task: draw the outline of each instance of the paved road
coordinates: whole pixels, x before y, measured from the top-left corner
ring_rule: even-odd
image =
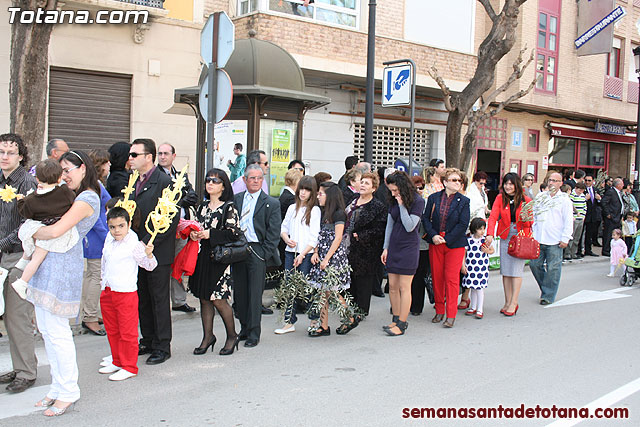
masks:
[[[263,339],[255,349],[241,348],[234,356],[222,357],[217,352],[195,357],[190,351],[201,341],[199,316],[182,316],[174,322],[173,358],[161,366],[141,365],[139,377],[118,384],[97,373],[99,360],[109,352],[106,338],[84,335],[76,337],[82,396],[74,411],[56,420],[47,420],[31,406],[46,393],[49,377],[46,358],[41,357],[41,372],[35,387],[20,395],[0,394],[0,425],[22,426],[47,425],[83,425],[174,426],[191,425],[250,426],[419,425],[429,420],[403,420],[401,411],[406,407],[451,407],[544,406],[581,407],[602,398],[615,407],[629,408],[629,420],[584,421],[579,425],[640,425],[640,380],[640,350],[638,336],[640,289],[636,286],[621,292],[581,293],[575,299],[613,298],[594,302],[544,307],[538,305],[539,292],[530,272],[526,272],[519,313],[511,319],[498,314],[503,299],[499,275],[492,274],[485,300],[485,317],[482,321],[460,315],[453,330],[429,323],[434,311],[429,307],[421,317],[411,317],[406,337],[387,337],[379,328],[388,321],[388,302],[374,297],[371,317],[346,336],[310,338],[305,333],[306,319],[301,319],[298,332],[278,337],[271,332],[277,327],[277,315],[263,317]],[[609,268],[603,257],[596,262],[565,265],[558,301],[584,290],[604,292],[618,288],[617,280],[604,277]],[[434,425],[512,425],[514,420],[467,420],[441,420]],[[0,343],[0,368],[8,365],[8,346]],[[529,425],[548,425],[554,419],[517,421]],[[223,341],[225,329],[217,317],[216,334]],[[339,323],[332,317],[332,331]]]

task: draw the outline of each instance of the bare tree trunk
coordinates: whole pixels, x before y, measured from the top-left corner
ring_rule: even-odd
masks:
[[[37,160],[41,152],[45,137],[45,120],[48,85],[48,50],[53,24],[20,24],[18,20],[19,13],[16,13],[16,22],[12,23],[11,34],[10,75],[9,95],[10,105],[10,131],[21,135],[31,155],[31,160]],[[58,0],[13,0],[13,5],[24,10],[36,11],[39,7],[45,10],[56,10]]]
[[[475,134],[467,132],[464,144],[461,145],[461,129],[464,121],[476,101],[480,99],[494,85],[496,64],[512,49],[515,43],[517,23],[519,8],[526,0],[504,0],[504,4],[500,13],[496,14],[490,0],[479,0],[492,22],[492,27],[478,49],[477,66],[473,77],[468,85],[458,94],[451,94],[444,82],[437,74],[437,70],[433,66],[430,73],[440,86],[445,96],[445,104],[450,115],[447,122],[446,149],[446,159],[448,165],[467,168],[470,164],[475,146]],[[470,123],[471,130],[475,133],[475,127]]]

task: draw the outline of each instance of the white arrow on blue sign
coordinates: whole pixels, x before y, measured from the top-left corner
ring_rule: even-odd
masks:
[[[386,106],[411,105],[411,95],[412,79],[411,64],[387,67],[384,69],[383,82],[382,106]]]

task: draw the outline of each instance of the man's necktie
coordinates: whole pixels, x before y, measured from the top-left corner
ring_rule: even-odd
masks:
[[[240,223],[240,227],[243,232],[244,232],[248,229],[248,225],[251,218],[250,218],[249,214],[251,210],[251,204],[253,196],[251,194],[247,194],[247,196],[245,199],[242,212],[241,214]]]

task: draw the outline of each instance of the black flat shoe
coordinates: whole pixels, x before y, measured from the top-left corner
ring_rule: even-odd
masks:
[[[179,311],[187,313],[191,313],[196,311],[196,308],[192,307],[185,303],[186,304],[177,307],[173,307],[172,310],[175,311]]]
[[[308,335],[312,337],[328,336],[331,334],[330,327],[328,327],[325,329],[321,327],[319,327],[309,332]]]
[[[270,315],[273,314],[273,310],[267,307],[262,306],[262,314],[266,315]]]
[[[165,352],[160,350],[153,350],[153,351],[150,357],[146,360],[146,364],[150,365],[154,365],[163,363],[171,357],[170,353]]]
[[[139,347],[138,356],[152,353],[153,349],[152,351],[151,347],[150,347],[143,344],[139,344]]]
[[[258,345],[259,341],[260,340],[252,339],[247,339],[244,345],[244,347],[250,348],[255,347]]]
[[[202,355],[206,353],[209,347],[211,347],[213,353],[213,347],[217,339],[215,336],[214,336],[207,346],[203,347],[198,347],[194,348],[193,353],[195,355]]]
[[[219,354],[224,356],[225,355],[230,355],[234,353],[234,349],[236,350],[240,349],[238,347],[239,345],[240,337],[236,336],[230,348],[228,349],[224,347],[219,351]]]
[[[91,333],[98,336],[104,336],[106,335],[106,331],[105,330],[101,328],[97,330],[94,330],[92,329],[83,321],[81,324],[83,328],[87,330]]]

